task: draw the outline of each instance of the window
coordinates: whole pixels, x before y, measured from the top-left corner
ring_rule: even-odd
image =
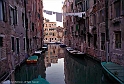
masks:
[[[17,7],[15,5],[14,16],[14,24],[17,24],[18,19],[17,16],[18,12],[17,14]]]
[[[0,20],[3,21],[3,5],[1,0],[0,1]]]
[[[105,33],[101,33],[101,50],[105,50]]]
[[[53,35],[54,36],[55,36],[54,32]]]
[[[89,0],[86,0],[86,10],[90,9],[89,8]]]
[[[47,38],[46,39],[47,41]]]
[[[4,0],[0,0],[0,20],[6,22],[7,20],[7,6],[5,1]]]
[[[45,34],[48,35],[48,33]]]
[[[82,4],[82,12],[86,11],[85,10],[85,1],[83,1]]]
[[[3,37],[0,37],[0,47],[3,47]]]
[[[124,0],[122,0],[122,15],[124,15]]]
[[[101,18],[100,21],[101,22],[105,21],[105,12],[103,8],[101,11],[100,9],[100,17],[98,18]]]
[[[56,38],[55,39],[56,41]]]
[[[18,17],[17,8],[16,5],[14,9],[14,7],[9,7],[9,14],[10,24],[13,25],[17,24],[18,20]]]
[[[23,43],[24,47],[23,45],[24,51],[26,48],[26,44],[25,46],[26,42],[26,40],[27,39],[23,38]]]
[[[119,49],[120,47],[121,49],[121,31],[116,31],[115,34],[115,48]]]
[[[94,34],[94,47],[97,48],[97,34]]]
[[[2,53],[3,41],[3,37],[0,37],[0,60],[2,57]]]
[[[86,27],[89,27],[89,18],[87,16],[86,21]]]
[[[52,32],[50,32],[49,35],[52,35]]]
[[[5,1],[3,1],[3,21],[5,21],[6,23],[7,19],[7,6]]]
[[[11,51],[12,49],[14,53],[14,37],[11,37]]]
[[[94,0],[94,4],[96,4],[96,0]]]
[[[34,23],[32,23],[32,31],[34,31]]]
[[[79,29],[79,25],[77,23],[76,25],[76,31],[80,30]]]
[[[67,19],[66,26],[68,26],[68,21]]]
[[[46,26],[47,28],[47,23]]]
[[[24,27],[25,22],[24,21],[25,17],[24,19],[24,13],[22,13],[22,26]]]
[[[16,38],[16,44],[17,54],[19,54],[19,38]]]
[[[114,3],[115,13],[115,17],[119,17],[120,15],[120,6],[121,8],[120,4],[121,0],[119,0]]]
[[[88,34],[88,45],[90,48],[90,41],[91,39],[90,34]]]
[[[9,11],[10,13],[10,24],[13,25],[14,23],[14,8],[10,7]]]
[[[94,13],[93,18],[93,22],[95,26],[96,24],[96,15]]]

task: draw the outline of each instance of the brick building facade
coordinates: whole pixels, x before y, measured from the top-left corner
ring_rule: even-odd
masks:
[[[77,12],[75,13],[81,12],[85,12],[85,16],[81,15],[83,16],[82,18],[75,16],[67,16],[64,18],[64,22],[66,18],[66,20],[64,27],[68,33],[65,35],[65,44],[84,52],[102,61],[106,61],[107,60],[111,61],[124,65],[124,54],[124,50],[123,46],[124,42],[123,41],[123,37],[122,37],[124,33],[123,32],[123,11],[124,9],[123,4],[124,4],[123,0],[73,0],[71,1],[65,0],[63,7],[64,7],[63,12],[66,13],[72,13]],[[107,49],[106,45],[107,41],[109,42],[109,56],[106,56],[106,51]],[[67,40],[66,41],[66,36],[70,36],[68,37],[67,37],[69,40]],[[68,10],[69,11],[64,11],[64,9]],[[70,39],[71,43],[70,45],[69,42]],[[71,25],[72,21],[74,23]],[[71,18],[68,17],[73,17]],[[109,40],[107,40],[108,38]]]
[[[28,55],[32,55],[34,52],[36,50],[42,46],[43,38],[43,13],[42,8],[43,10],[43,4],[42,0],[36,0],[38,1],[33,0],[29,1],[25,0],[0,0],[0,81],[6,79],[7,75],[14,71],[16,67],[20,65],[27,57]],[[29,47],[26,45],[29,44]],[[36,45],[37,43],[38,45],[38,46]],[[27,36],[26,34],[27,32]],[[30,41],[31,40],[33,41]]]

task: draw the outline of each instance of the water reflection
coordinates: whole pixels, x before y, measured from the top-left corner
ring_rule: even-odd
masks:
[[[66,84],[110,84],[108,83],[104,80],[103,79],[103,74],[101,66],[96,62],[88,58],[80,59],[75,58],[71,57],[67,54],[66,53],[64,64],[65,80]]]
[[[25,64],[18,68],[15,72],[15,81],[20,81],[24,83],[22,84],[24,84],[25,81],[30,81],[38,77],[38,75],[41,75],[42,78],[46,78],[45,70],[46,71],[44,60],[41,56],[38,60],[38,63],[36,64]]]
[[[51,63],[58,63],[58,59],[60,58],[64,58],[64,50],[62,48],[61,49],[59,45],[51,44],[52,45],[48,45],[48,51],[45,52],[45,65],[46,67],[50,67],[51,65]]]
[[[64,50],[62,48],[61,49],[59,45],[51,44],[52,45],[48,45],[48,52],[45,53],[45,64],[47,68],[46,69],[46,78],[50,83],[51,84],[65,84],[64,78],[65,80],[64,75]]]
[[[29,81],[33,79],[38,77],[38,75],[40,75],[44,78],[51,84],[112,84],[114,83],[109,83],[110,81],[104,77],[101,66],[97,62],[92,60],[89,58],[79,59],[75,58],[72,56],[70,56],[64,48],[60,48],[60,46],[59,45],[51,44],[52,45],[48,45],[48,51],[41,55],[42,56],[38,59],[38,63],[33,65],[29,64],[31,65],[24,64],[19,68],[15,71],[15,80],[18,81]]]

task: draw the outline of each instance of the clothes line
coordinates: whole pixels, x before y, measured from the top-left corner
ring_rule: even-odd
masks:
[[[81,18],[85,16],[85,12],[72,13],[61,13],[52,11],[44,10],[43,11],[43,12],[49,15],[56,14],[56,21],[62,22],[62,15],[65,16],[63,15],[68,16],[76,16],[81,17]]]

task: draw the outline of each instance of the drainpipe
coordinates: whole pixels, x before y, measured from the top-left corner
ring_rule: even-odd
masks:
[[[108,60],[109,56],[109,35],[108,22],[108,2],[110,1],[106,0],[105,1],[105,26],[106,38],[106,62],[110,61]]]

